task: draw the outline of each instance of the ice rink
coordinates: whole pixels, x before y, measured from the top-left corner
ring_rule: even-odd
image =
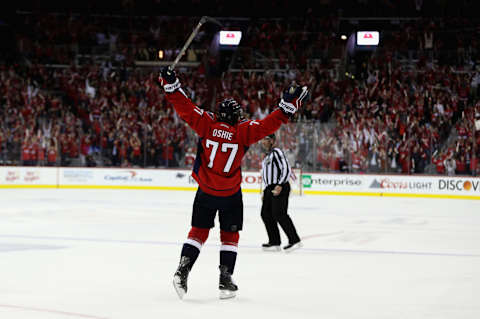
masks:
[[[0,189],[0,319],[54,319],[69,318],[112,319],[249,318],[394,319],[480,319],[480,201],[466,200],[365,197],[318,196],[291,197],[290,212],[305,247],[290,254],[262,252],[259,247],[267,238],[260,217],[260,194],[244,194],[245,215],[234,279],[239,286],[237,298],[229,300],[218,300],[219,228],[214,228],[189,278],[189,290],[183,301],[179,300],[172,286],[172,276],[178,264],[181,246],[189,230],[193,192],[113,190],[23,189]]]

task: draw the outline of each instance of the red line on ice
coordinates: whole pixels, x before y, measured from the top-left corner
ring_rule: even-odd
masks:
[[[68,316],[84,318],[95,319],[108,319],[105,317],[100,317],[89,315],[77,313],[61,311],[49,309],[36,308],[32,307],[21,306],[13,305],[8,305],[0,304],[0,308],[7,308],[23,310],[38,312],[50,313]]]

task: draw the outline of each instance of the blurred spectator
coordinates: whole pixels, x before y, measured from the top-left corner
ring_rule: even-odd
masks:
[[[451,155],[445,159],[443,164],[446,170],[447,175],[450,176],[454,176],[455,174],[456,166],[456,162],[452,155]]]
[[[58,146],[56,140],[56,138],[52,138],[51,140],[50,138],[49,144],[47,150],[47,166],[56,166],[57,162],[57,158]]]
[[[157,168],[159,165],[159,155],[157,150],[153,145],[149,145],[151,146],[147,149],[146,166],[146,167],[155,168]]]
[[[468,172],[469,166],[468,168],[465,156],[462,153],[456,161],[455,170],[455,174],[460,175],[466,175]]]
[[[187,150],[187,151],[184,158],[184,166],[187,167],[192,167],[195,159],[195,153],[193,152],[193,148],[189,147]]]

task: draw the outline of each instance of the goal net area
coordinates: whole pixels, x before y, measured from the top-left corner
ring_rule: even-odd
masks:
[[[297,195],[301,196],[303,194],[302,189],[302,170],[299,168],[292,168],[290,178],[291,194],[293,195]]]

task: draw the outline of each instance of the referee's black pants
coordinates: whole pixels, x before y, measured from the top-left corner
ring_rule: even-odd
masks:
[[[288,203],[290,191],[290,183],[286,183],[282,185],[282,191],[278,196],[274,196],[272,192],[275,186],[273,185],[267,186],[263,194],[263,199],[261,211],[261,216],[266,228],[267,233],[269,240],[269,244],[276,245],[280,245],[281,241],[278,225],[279,224],[287,236],[290,243],[295,243],[300,241],[300,240],[295,227],[287,211],[288,209]]]

